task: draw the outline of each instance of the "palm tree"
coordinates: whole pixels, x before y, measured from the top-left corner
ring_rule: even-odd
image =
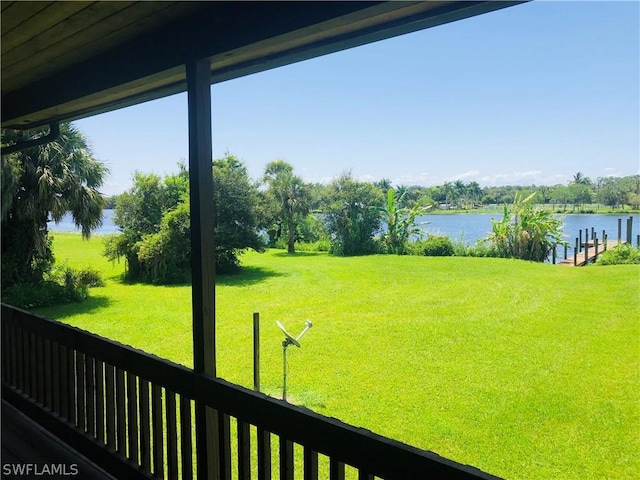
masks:
[[[589,185],[593,182],[581,172],[577,172],[577,173],[573,175],[573,179],[571,183],[583,185]]]
[[[92,230],[100,226],[105,199],[98,190],[108,172],[105,165],[93,158],[86,139],[79,130],[69,124],[61,124],[59,138],[51,143],[2,156],[2,285],[3,289],[13,284],[23,282],[31,283],[41,281],[44,273],[52,266],[53,258],[46,223],[51,220],[59,222],[66,213],[70,212],[76,226],[81,228],[83,237],[88,238]],[[29,139],[32,134],[20,131],[2,130],[2,145],[21,143]]]
[[[301,178],[293,174],[293,167],[282,160],[275,160],[267,165],[265,170],[264,181],[268,184],[271,194],[277,203],[280,211],[280,221],[287,233],[287,247],[288,253],[295,253],[295,243],[298,226],[303,219],[308,215],[310,208],[310,191],[308,187]]]

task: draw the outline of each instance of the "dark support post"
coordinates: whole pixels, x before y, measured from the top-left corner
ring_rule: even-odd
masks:
[[[575,241],[574,258],[574,266],[577,266],[577,258],[579,250],[579,240],[577,237]]]
[[[588,265],[589,261],[589,246],[588,242],[589,241],[585,242],[585,247],[584,252],[585,250],[584,264],[585,266]]]
[[[638,235],[637,236],[637,243],[636,243],[638,248],[640,248],[640,234]]]
[[[558,245],[554,244],[552,254],[552,264],[556,265],[557,253],[557,246]]]
[[[253,315],[253,356],[254,386],[254,390],[260,392],[260,338],[259,317],[259,313],[255,312]]]
[[[564,245],[564,260],[566,260],[568,255],[568,245],[566,242]]]
[[[603,238],[603,248],[605,252],[607,250],[608,236],[606,233],[604,233]]]
[[[622,220],[620,217],[618,220],[618,233],[617,238],[619,244],[621,242],[622,234]]]
[[[594,249],[595,247],[594,254],[594,263],[597,262],[598,252],[598,240],[596,236],[593,237],[594,243]]]
[[[630,245],[632,245],[632,230],[633,220],[633,216],[630,216],[627,222],[627,243]]]
[[[596,241],[595,240],[595,236],[596,238],[595,231],[595,227],[592,227],[591,230],[591,236],[592,240]]]
[[[212,81],[209,60],[189,60],[186,66],[188,99],[190,205],[191,217],[192,306],[194,370],[198,373],[216,376],[215,327],[215,280],[214,231],[212,221],[214,217],[213,193],[211,100],[210,86]],[[197,459],[197,478],[219,479],[217,433],[217,414],[197,401],[195,414]]]
[[[576,248],[576,254],[582,251],[582,247],[583,243],[582,238],[582,229],[580,229],[579,232],[579,243],[576,244],[578,245]]]

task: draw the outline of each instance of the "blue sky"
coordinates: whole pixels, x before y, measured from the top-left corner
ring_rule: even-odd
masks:
[[[347,170],[360,180],[391,179],[395,185],[437,185],[458,179],[478,182],[483,186],[512,184],[531,185],[567,183],[578,170],[591,177],[634,175],[640,171],[640,2],[616,2],[536,1],[211,86],[215,158],[229,151],[243,160],[253,178],[260,177],[267,163],[279,157],[292,164],[297,174],[310,182],[325,182]],[[177,162],[188,157],[186,94],[181,94],[74,122],[91,142],[95,156],[106,163],[112,172],[102,190],[111,196],[130,187],[133,170],[166,174],[177,171]]]

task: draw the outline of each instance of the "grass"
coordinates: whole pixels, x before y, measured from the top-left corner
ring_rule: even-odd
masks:
[[[295,335],[309,318],[315,324],[303,339],[302,349],[289,348],[288,390],[293,401],[325,414],[507,478],[608,478],[637,478],[640,467],[640,339],[639,265],[576,268],[501,259],[379,256],[344,258],[312,253],[289,254],[273,250],[264,254],[248,253],[243,257],[244,274],[217,278],[217,340],[219,376],[242,385],[252,386],[252,313],[261,312],[262,391],[279,396],[282,378],[281,335],[274,322],[280,319]],[[102,257],[99,237],[85,242],[76,234],[55,234],[54,247],[57,259],[79,267],[90,265],[105,272],[107,286],[91,290],[91,298],[84,303],[41,309],[40,313],[191,367],[191,287],[128,285],[118,280],[124,265],[112,265]]]

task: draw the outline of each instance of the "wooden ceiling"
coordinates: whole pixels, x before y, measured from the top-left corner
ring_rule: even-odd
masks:
[[[469,17],[519,3],[514,1],[324,2],[270,2],[92,1],[45,1],[39,2],[1,1],[1,54],[2,128],[28,128],[54,122],[71,120],[187,90],[184,64],[191,59],[208,58],[211,64],[212,83],[226,80],[405,33]]]

